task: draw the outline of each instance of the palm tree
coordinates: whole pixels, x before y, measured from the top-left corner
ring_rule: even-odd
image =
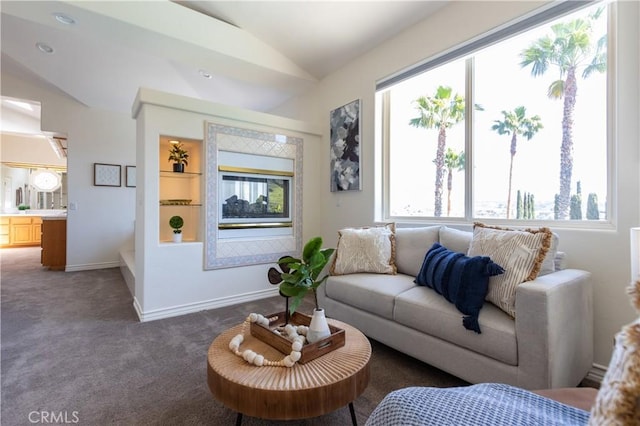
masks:
[[[536,115],[532,117],[526,117],[526,107],[520,106],[511,111],[502,111],[503,120],[494,120],[494,124],[491,129],[496,131],[501,135],[511,135],[510,154],[510,161],[508,185],[508,192],[506,218],[510,218],[511,195],[512,189],[512,179],[514,158],[517,151],[517,138],[519,134],[530,140],[543,126],[540,117]]]
[[[580,18],[556,24],[551,27],[552,36],[547,35],[535,41],[527,48],[520,53],[522,68],[532,65],[531,74],[535,77],[544,75],[551,65],[558,67],[560,74],[560,78],[550,84],[548,91],[548,97],[557,99],[564,98],[562,129],[562,138],[560,158],[560,188],[558,200],[558,219],[566,219],[569,212],[570,196],[573,162],[573,115],[576,101],[577,87],[577,80],[576,73],[582,68],[582,78],[587,78],[595,72],[602,73],[606,71],[606,35],[600,38],[594,46],[592,42],[592,22],[598,19],[604,8],[600,8],[586,19]]]
[[[451,205],[451,198],[453,175],[453,171],[460,171],[464,170],[465,164],[465,155],[464,151],[458,152],[460,153],[455,153],[451,148],[447,148],[444,161],[445,168],[447,169],[447,217],[450,217]]]
[[[409,124],[413,126],[428,129],[438,129],[438,136],[436,158],[434,162],[436,166],[434,216],[440,217],[442,213],[442,201],[443,183],[445,163],[446,133],[447,129],[464,120],[465,104],[464,97],[458,94],[452,95],[452,87],[439,86],[434,96],[422,96],[415,100],[414,103],[420,115],[410,120]]]

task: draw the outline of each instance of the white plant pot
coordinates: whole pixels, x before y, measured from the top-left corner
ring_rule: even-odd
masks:
[[[182,241],[182,233],[173,233],[173,242],[176,243],[181,243]]]

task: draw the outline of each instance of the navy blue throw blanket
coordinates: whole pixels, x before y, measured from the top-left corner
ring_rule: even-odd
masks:
[[[454,252],[436,242],[426,254],[420,271],[415,280],[415,284],[428,286],[454,304],[459,311],[466,315],[463,319],[463,324],[466,329],[481,333],[478,317],[488,291],[489,277],[504,273],[504,269],[486,256],[469,257],[461,253]]]

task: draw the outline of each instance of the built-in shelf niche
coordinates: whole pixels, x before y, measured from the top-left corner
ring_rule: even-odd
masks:
[[[161,136],[159,142],[159,242],[164,243],[171,243],[173,238],[173,231],[169,224],[169,219],[173,216],[179,216],[183,218],[182,238],[183,242],[202,241],[202,202],[203,198],[202,183],[203,168],[202,141],[171,136]],[[172,162],[168,160],[172,140],[180,141],[189,154],[188,162],[183,173],[173,172]]]

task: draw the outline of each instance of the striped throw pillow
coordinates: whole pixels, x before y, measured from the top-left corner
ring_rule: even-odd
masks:
[[[516,289],[519,284],[535,279],[538,275],[544,259],[551,245],[552,233],[548,228],[517,230],[487,226],[481,223],[475,223],[472,241],[469,248],[468,256],[488,256],[505,270],[504,274],[491,277],[489,281],[489,289],[486,299],[510,315],[515,318],[515,301]]]

